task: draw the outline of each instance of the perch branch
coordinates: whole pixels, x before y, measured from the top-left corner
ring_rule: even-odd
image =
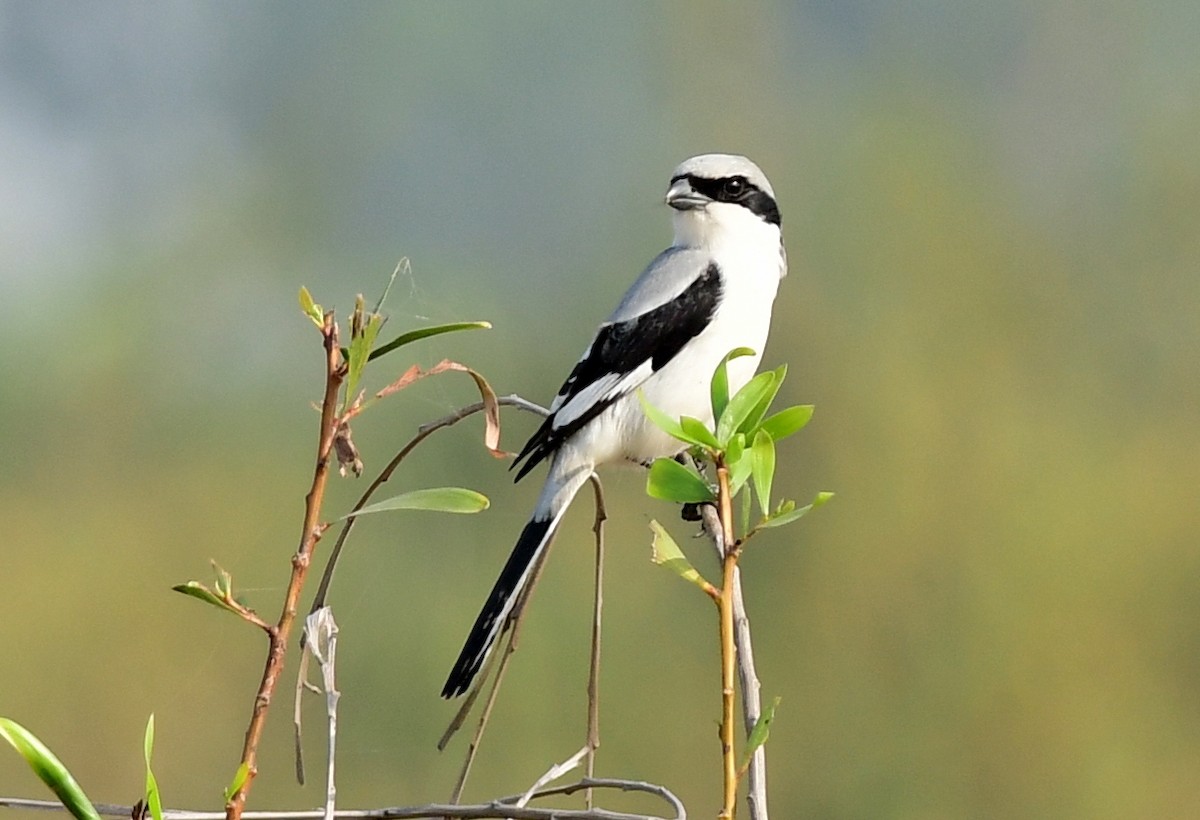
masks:
[[[733,536],[733,521],[729,471],[723,460],[718,459],[716,466],[720,512],[724,549],[722,557],[722,584],[720,597],[718,601],[721,673],[722,717],[720,727],[722,754],[724,794],[723,807],[718,816],[721,820],[731,820],[735,816],[738,778],[734,736],[735,687],[734,676],[736,654],[733,623],[733,578],[739,552]]]
[[[436,804],[408,807],[393,807],[365,810],[339,810],[333,816],[339,820],[402,820],[445,817],[461,820],[687,820],[687,813],[680,799],[665,787],[641,781],[608,778],[594,779],[585,778],[575,783],[543,790],[534,796],[538,799],[558,795],[570,795],[585,789],[607,789],[648,794],[665,801],[674,813],[670,816],[635,814],[597,809],[576,810],[515,806],[519,794],[484,804],[465,805]],[[250,811],[243,814],[244,820],[322,820],[325,816],[323,809],[294,811]],[[57,811],[65,811],[59,801],[0,798],[0,806],[12,808]],[[165,809],[164,820],[222,820],[224,813]],[[95,804],[96,811],[103,816],[125,818],[131,817],[132,807],[107,804]]]
[[[595,508],[593,531],[595,539],[595,572],[591,651],[587,692],[588,700],[586,777],[594,778],[596,753],[600,744],[599,721],[599,686],[603,600],[604,524],[607,519],[607,512],[602,482],[594,472],[589,479],[593,489]],[[585,793],[585,804],[587,808],[593,808],[593,793],[589,788]]]
[[[735,567],[732,577],[732,597],[738,672],[741,685],[744,728],[748,736],[760,717],[761,713],[760,683],[756,671],[749,624],[741,584],[740,570]],[[749,768],[748,801],[751,820],[768,820],[765,745],[758,748],[751,757]],[[723,529],[716,509],[712,504],[703,504],[700,509],[704,531],[711,541],[719,558],[723,558],[725,553]]]
[[[339,391],[345,375],[345,369],[340,350],[337,325],[332,312],[324,314],[322,334],[326,357],[324,398],[322,402],[316,464],[310,489],[306,496],[304,519],[298,547],[292,559],[292,571],[278,623],[267,631],[269,648],[260,685],[254,701],[251,718],[246,734],[241,761],[247,772],[244,782],[225,804],[226,820],[240,820],[249,791],[257,774],[257,754],[268,710],[282,670],[290,633],[297,614],[299,599],[315,547],[323,531],[320,521],[320,514],[329,472],[329,461],[338,427],[336,407]]]

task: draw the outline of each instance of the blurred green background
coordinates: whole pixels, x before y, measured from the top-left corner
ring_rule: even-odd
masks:
[[[764,363],[791,365],[783,400],[817,404],[815,422],[783,448],[778,488],[803,501],[827,488],[838,498],[801,524],[761,537],[743,562],[765,696],[784,697],[769,749],[772,808],[778,818],[1184,818],[1200,816],[1200,149],[1200,5],[1189,2],[809,2],[620,4],[4,3],[0,5],[0,511],[7,532],[0,562],[0,713],[21,721],[59,752],[95,800],[132,803],[141,791],[140,735],[149,712],[158,715],[157,773],[169,806],[215,808],[237,762],[265,645],[249,627],[168,590],[219,562],[262,614],[277,615],[312,467],[321,369],[318,337],[295,303],[300,284],[344,316],[358,291],[373,299],[400,256],[413,266],[393,290],[387,334],[435,322],[487,318],[495,329],[432,340],[374,371],[376,388],[408,364],[454,357],[486,373],[497,390],[547,402],[601,318],[670,233],[661,195],[678,160],[711,149],[747,153],[766,169],[778,193],[791,263]],[[481,448],[477,421],[431,439],[392,486],[463,484],[488,493],[493,509],[474,518],[415,514],[363,520],[331,596],[340,625],[340,804],[359,808],[446,798],[465,744],[438,755],[433,746],[453,711],[436,693],[529,508],[540,478],[517,485]],[[649,563],[647,520],[656,516],[686,536],[671,507],[645,498],[635,471],[606,475],[611,511],[600,773],[664,782],[706,817],[719,802],[715,617],[702,595]],[[520,790],[582,743],[591,553],[587,502],[568,515],[467,795],[472,800]],[[367,414],[355,429],[370,474],[422,423],[473,399],[470,380],[454,374],[428,381]],[[323,789],[293,785],[290,750],[291,664],[270,721],[251,808],[316,806]],[[0,753],[0,794],[43,796],[23,762]],[[326,510],[340,516],[365,485],[337,480]],[[320,764],[319,702],[308,704],[310,766]],[[508,414],[504,444],[517,449],[535,422]]]

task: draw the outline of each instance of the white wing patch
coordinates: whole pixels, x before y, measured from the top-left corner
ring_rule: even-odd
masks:
[[[561,396],[556,398],[552,408],[554,413],[552,428],[557,430],[574,422],[598,404],[611,401],[632,391],[653,374],[652,360],[647,359],[631,372],[608,374],[594,381],[574,395],[563,404]]]

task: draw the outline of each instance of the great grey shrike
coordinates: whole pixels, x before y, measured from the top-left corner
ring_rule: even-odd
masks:
[[[731,394],[753,377],[767,339],[773,302],[787,266],[781,235],[781,218],[772,187],[759,167],[743,156],[708,153],[687,159],[674,170],[664,202],[673,209],[674,242],[648,265],[600,328],[551,403],[550,413],[517,456],[517,481],[545,459],[549,462],[548,474],[533,512],[482,609],[442,690],[443,698],[464,694],[490,653],[538,559],[576,493],[599,465],[615,462],[651,463],[657,457],[677,455],[686,447],[647,420],[636,393],[640,388],[646,401],[673,417],[689,414],[712,426],[710,380],[718,364],[733,348],[748,347],[755,354],[731,360],[727,369]]]

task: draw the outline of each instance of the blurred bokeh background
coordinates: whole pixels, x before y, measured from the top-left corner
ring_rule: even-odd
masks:
[[[428,341],[375,370],[374,388],[408,365],[453,357],[486,373],[498,391],[547,401],[614,300],[670,235],[661,197],[674,164],[695,152],[736,151],[758,160],[777,188],[790,258],[765,363],[791,366],[783,399],[817,405],[814,423],[784,447],[778,489],[803,501],[820,489],[839,494],[813,517],[757,540],[743,564],[765,695],[784,697],[769,748],[772,808],[778,818],[1186,818],[1200,816],[1200,57],[1200,6],[1193,2],[795,2],[791,3],[6,3],[0,4],[0,513],[0,714],[20,720],[56,749],[95,800],[132,803],[141,788],[140,736],[148,713],[158,715],[157,773],[169,806],[216,808],[236,765],[264,652],[259,634],[169,589],[219,563],[262,614],[277,615],[313,463],[321,366],[318,336],[296,307],[301,284],[344,316],[359,291],[372,300],[401,256],[413,264],[392,290],[386,334],[439,321],[490,319],[495,329]],[[347,807],[444,800],[459,767],[465,737],[442,755],[433,746],[453,711],[436,693],[535,496],[537,479],[515,486],[481,447],[477,421],[432,438],[393,482],[395,489],[459,483],[488,493],[494,506],[479,517],[391,516],[362,522],[331,595],[340,624],[340,800]],[[645,498],[635,471],[606,475],[611,511],[600,773],[664,782],[703,817],[719,805],[716,655],[711,604],[648,560],[648,519],[658,517],[686,536],[671,507]],[[582,744],[591,556],[588,503],[568,516],[467,794],[473,799],[518,791]],[[474,399],[468,378],[448,374],[368,412],[355,429],[370,474],[423,422]],[[271,718],[251,808],[312,807],[323,791],[291,780],[291,663]],[[16,756],[0,750],[0,794],[44,794]],[[335,481],[326,511],[340,516],[366,481]],[[321,762],[320,703],[308,704],[310,766]],[[508,415],[504,444],[519,448],[534,420]]]

